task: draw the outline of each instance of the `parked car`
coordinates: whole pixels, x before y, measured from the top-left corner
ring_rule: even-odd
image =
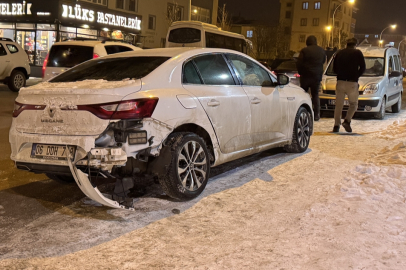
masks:
[[[386,110],[390,107],[393,113],[398,113],[401,109],[403,89],[403,78],[401,60],[398,50],[392,47],[385,48],[375,47],[358,47],[364,54],[366,65],[366,70],[359,80],[359,102],[357,112],[362,112],[369,113],[377,119],[384,119]],[[336,75],[333,70],[334,56],[330,61],[323,78],[320,95],[321,111],[331,111],[335,109],[335,105]],[[348,110],[349,106],[349,102],[346,98],[344,105],[344,110]]]
[[[141,50],[141,48],[122,42],[104,41],[90,40],[85,39],[81,40],[70,40],[54,43],[50,50],[49,54],[47,55],[43,65],[43,81],[46,81],[79,64],[88,60],[113,54],[124,52]]]
[[[275,74],[284,74],[288,76],[293,84],[300,86],[300,76],[297,69],[297,60],[295,59],[289,59],[291,60],[284,61],[274,67],[272,70]]]
[[[10,39],[0,37],[0,82],[7,84],[10,90],[17,92],[26,85],[26,81],[29,77],[31,72],[28,56],[19,44]]]
[[[210,168],[226,162],[276,147],[285,147],[287,152],[301,153],[307,149],[313,130],[313,114],[310,96],[300,88],[289,84],[289,78],[284,75],[274,76],[256,61],[242,53],[224,49],[180,48],[167,48],[123,53],[89,61],[73,68],[49,81],[22,90],[16,100],[12,125],[9,136],[12,150],[11,159],[15,161],[17,168],[37,173],[45,173],[52,179],[66,181],[74,179],[88,197],[105,205],[118,208],[131,208],[122,197],[106,197],[99,192],[94,181],[97,175],[112,176],[120,183],[118,187],[131,187],[139,175],[156,176],[166,194],[179,201],[194,199],[205,189],[210,173]]]

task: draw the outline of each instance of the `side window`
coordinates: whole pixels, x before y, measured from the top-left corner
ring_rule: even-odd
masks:
[[[235,83],[230,70],[226,62],[221,54],[210,54],[195,58],[194,61],[202,77],[204,84],[209,85],[235,85]]]
[[[17,53],[19,51],[17,47],[15,45],[11,44],[8,44],[6,45],[11,54]]]
[[[129,47],[123,46],[116,46],[118,47],[120,52],[124,52],[133,51],[133,49]]]
[[[199,75],[196,70],[194,65],[192,61],[194,60],[190,61],[186,64],[185,64],[183,72],[183,83],[188,84],[202,84],[202,82]]]
[[[393,64],[393,58],[394,57],[390,56],[389,61],[389,66],[388,64],[389,72],[390,74],[393,70],[394,65]]]
[[[232,62],[235,69],[243,84],[247,86],[259,86],[270,87],[274,86],[274,85],[268,72],[254,62],[244,57],[237,55],[232,54],[228,54],[227,57]]]
[[[400,56],[396,55],[394,57],[394,64],[395,62],[394,68],[395,70],[400,72],[401,71],[401,67],[399,61],[399,57]]]
[[[0,56],[4,56],[8,54],[7,53],[5,49],[1,43],[0,44]]]
[[[113,54],[119,53],[120,51],[118,46],[114,45],[107,45],[109,46],[105,46],[106,51],[108,55]]]

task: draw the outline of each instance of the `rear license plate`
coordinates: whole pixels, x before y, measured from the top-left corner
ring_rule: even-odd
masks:
[[[33,144],[32,148],[31,157],[34,158],[42,159],[57,160],[66,160],[67,158],[67,151],[69,151],[72,158],[73,159],[75,155],[76,150],[76,146],[53,145],[42,144]]]
[[[337,100],[329,100],[329,105],[334,105],[335,107],[336,101]],[[349,106],[349,101],[348,100],[344,100],[344,106]]]

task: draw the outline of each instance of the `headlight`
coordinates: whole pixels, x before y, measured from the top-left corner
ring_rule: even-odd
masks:
[[[364,95],[371,94],[375,94],[379,89],[379,84],[373,83],[369,83],[371,84],[367,84],[364,88]]]
[[[319,88],[319,93],[323,93],[323,85],[321,82]]]

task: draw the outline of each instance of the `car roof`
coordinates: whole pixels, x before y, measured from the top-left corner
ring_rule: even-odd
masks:
[[[65,40],[67,41],[57,42],[52,45],[54,46],[63,45],[67,45],[84,46],[93,47],[99,44],[110,45],[120,45],[135,46],[130,44],[122,42],[108,41],[102,43],[102,41],[94,40],[95,41],[89,40],[85,40],[81,41],[75,40]]]
[[[397,49],[391,47],[387,48],[380,47],[374,46],[370,46],[372,47],[357,47],[357,49],[358,49],[363,53],[364,57],[380,57],[384,58],[387,50],[392,51],[393,51],[394,54],[398,54],[397,51]]]

